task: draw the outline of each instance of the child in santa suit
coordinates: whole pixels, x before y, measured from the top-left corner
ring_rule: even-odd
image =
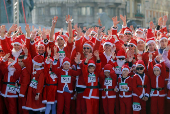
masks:
[[[47,48],[48,55],[45,61],[44,71],[45,77],[45,87],[43,93],[43,98],[45,98],[45,100],[43,100],[43,103],[47,104],[46,105],[46,109],[45,114],[50,114],[51,109],[52,110],[52,114],[56,114],[56,110],[57,98],[57,84],[58,86],[57,82],[58,80],[56,79],[58,79],[57,75],[53,72],[52,71],[52,65],[53,61],[50,57],[51,53],[51,49]]]
[[[44,83],[44,68],[43,66],[44,62],[44,58],[42,55],[38,55],[34,57],[32,61],[33,63],[33,71],[31,77],[31,81],[29,85],[28,91],[27,98],[26,106],[22,108],[29,110],[29,113],[31,114],[35,112],[38,114],[42,111],[45,110],[45,106],[42,102],[42,95]]]
[[[148,76],[144,73],[145,67],[144,62],[142,60],[138,60],[136,64],[136,73],[133,77],[133,82],[132,80],[133,84],[133,114],[146,114],[146,101],[148,100],[150,91],[150,82]]]
[[[86,84],[86,88],[83,94],[83,98],[87,99],[86,100],[87,114],[98,114],[99,112],[99,92],[98,79],[101,68],[101,65],[99,56],[99,52],[97,51],[95,51],[94,55],[95,55],[97,60],[96,65],[93,60],[89,60],[92,58],[92,53],[90,53],[88,54],[86,59],[83,65],[82,73],[83,73],[84,80]]]
[[[7,62],[0,64],[3,65],[5,69],[2,70],[3,74],[4,74],[3,77],[3,82],[1,94],[4,98],[5,104],[9,114],[17,114],[17,97],[18,97],[15,85],[16,82],[19,78],[21,72],[21,68],[17,62],[10,58],[10,59],[7,58],[11,55],[9,54],[7,54],[4,58],[4,60],[2,60]],[[7,64],[7,68],[6,66]]]
[[[161,64],[157,64],[153,66],[152,59],[152,55],[150,52],[149,56],[148,73],[149,76],[151,81],[151,90],[150,94],[151,98],[151,114],[155,114],[159,113],[160,114],[164,114],[165,110],[164,104],[165,102],[165,98],[166,94],[165,93],[165,89],[164,84],[165,86],[166,71],[165,64],[161,59]]]
[[[120,108],[120,114],[132,114],[132,79],[129,75],[130,70],[129,66],[125,65],[123,65],[122,68],[122,77],[119,77],[118,81],[119,89],[120,93],[119,91]]]
[[[104,69],[100,74],[100,78],[98,79],[102,81],[100,81],[101,83],[101,88],[103,88],[102,95],[102,99],[104,111],[105,114],[114,114],[115,101],[116,97],[117,85],[117,77],[113,69],[112,70],[112,65],[108,64],[107,63],[104,67]]]
[[[57,102],[58,106],[57,104],[57,114],[62,114],[64,110],[65,114],[70,114],[70,106],[71,98],[71,94],[73,91],[72,84],[73,86],[72,79],[73,75],[74,77],[80,75],[81,73],[81,71],[79,65],[77,65],[77,71],[70,69],[70,65],[71,63],[70,59],[66,57],[63,59],[62,68],[57,68],[57,64],[60,62],[58,62],[59,58],[59,53],[58,53],[54,55],[54,60],[52,68],[52,70],[58,77],[58,87],[57,91],[58,95]]]

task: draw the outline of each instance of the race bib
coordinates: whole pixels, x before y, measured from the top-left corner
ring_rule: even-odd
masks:
[[[121,69],[121,67],[117,66],[115,68],[115,73],[118,74],[122,74]]]
[[[54,82],[57,77],[57,75],[55,73],[51,72],[50,74],[50,78],[51,77]]]
[[[11,93],[16,94],[16,87],[13,85],[7,85],[7,92]]]
[[[140,111],[141,110],[141,106],[140,103],[134,102],[132,106],[133,106],[133,111]]]
[[[127,83],[119,83],[119,87],[120,91],[124,91],[124,89],[122,89],[122,86],[127,86]]]
[[[71,76],[65,75],[61,75],[61,83],[71,83]]]
[[[59,58],[65,58],[65,51],[60,51],[58,52],[59,54]]]
[[[107,86],[112,86],[112,78],[105,78],[105,80],[104,85]]]
[[[93,75],[88,75],[88,83],[96,82],[96,79],[95,74]]]
[[[32,79],[30,85],[30,87],[37,89],[38,82],[34,79]]]

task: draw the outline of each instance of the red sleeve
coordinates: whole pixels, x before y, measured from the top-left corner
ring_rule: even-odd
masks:
[[[54,49],[55,43],[53,42],[49,42],[49,47],[51,50],[51,57],[55,56],[54,55]]]
[[[7,42],[7,39],[3,39],[3,41],[1,38],[1,45],[4,52],[6,54],[10,53],[10,57],[12,58],[12,53],[9,46]]]
[[[82,44],[83,46],[82,42],[82,38],[78,39],[75,41],[75,43],[76,51],[81,53],[83,49],[82,46],[83,48]]]
[[[28,38],[26,38],[26,48],[28,49],[28,53],[30,53],[30,39]]]
[[[101,41],[97,39],[96,38],[96,42],[94,47],[94,51],[93,52],[96,50],[99,50],[100,44],[101,46]]]
[[[162,65],[161,72],[161,77],[162,75],[165,80],[166,76],[166,67],[164,62],[162,62],[161,65]]]
[[[96,67],[95,71],[97,74],[97,76],[99,76],[101,69],[101,61],[100,63],[96,63]]]
[[[30,44],[30,49],[32,59],[33,58],[37,55],[35,46],[35,42],[34,44]]]
[[[112,81],[114,88],[117,86],[117,76],[114,71],[111,71],[110,75],[112,79]]]
[[[134,76],[133,79],[132,83],[133,81],[133,92],[137,94],[139,97],[141,94],[142,93],[138,90],[137,85],[137,76]]]
[[[42,93],[42,92],[44,85],[44,81],[45,75],[44,77],[44,72],[41,72],[39,76],[38,83],[36,91],[36,93]]]
[[[10,49],[11,49],[12,51],[13,47],[11,44],[11,37],[6,37],[7,42]]]
[[[146,93],[149,94],[150,94],[150,89],[151,89],[150,85],[150,81],[148,77],[147,78],[147,84]]]
[[[117,35],[117,29],[113,29],[112,27],[112,35]],[[112,37],[113,39],[113,36]]]
[[[67,51],[68,52],[64,52],[67,53],[68,58],[72,57],[71,56],[71,54],[73,46],[73,42],[71,43],[67,42],[67,46],[65,47]]]
[[[81,74],[81,69],[77,69],[77,71],[75,70],[71,70],[72,76],[75,76],[73,77],[78,76]]]
[[[22,70],[19,64],[17,63],[16,62],[13,66],[15,67],[16,71],[14,73],[15,79],[19,79],[21,71]]]
[[[32,74],[32,67],[33,65],[32,60],[30,55],[28,55],[27,58],[22,60],[27,70],[30,75]]]
[[[59,66],[59,61],[57,61],[56,65],[53,61],[52,69],[52,73],[53,71],[57,76],[60,72],[60,68],[58,68]]]
[[[153,75],[154,77],[153,67],[153,63],[149,61],[148,66],[148,71],[150,72],[147,72],[150,79],[152,79]]]
[[[132,79],[133,78],[129,77],[128,88],[129,86],[129,91],[132,91],[133,84],[132,83]]]
[[[88,80],[88,65],[85,65],[83,62],[82,65],[83,63],[82,72],[85,83],[86,82],[87,84]]]

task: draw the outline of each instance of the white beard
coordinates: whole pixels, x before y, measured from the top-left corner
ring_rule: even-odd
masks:
[[[12,49],[12,55],[16,58],[18,58],[22,51],[22,49],[18,50],[20,51],[15,51],[15,49]]]
[[[122,60],[122,61],[118,59],[117,58],[117,63],[119,67],[121,67],[125,64],[125,60]]]
[[[16,70],[15,68],[10,68],[9,66],[8,70],[9,72],[8,73],[12,76]]]

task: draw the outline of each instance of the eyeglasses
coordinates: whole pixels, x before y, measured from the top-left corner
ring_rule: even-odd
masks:
[[[143,70],[145,68],[143,67],[137,67],[136,70]]]
[[[87,47],[83,47],[84,51],[85,49],[89,50],[91,48]]]
[[[125,35],[131,35],[131,33],[125,33]]]
[[[0,52],[3,52],[3,50],[0,50]]]
[[[128,47],[134,47],[134,45],[128,45]]]
[[[117,58],[120,60],[124,60],[126,58]]]

